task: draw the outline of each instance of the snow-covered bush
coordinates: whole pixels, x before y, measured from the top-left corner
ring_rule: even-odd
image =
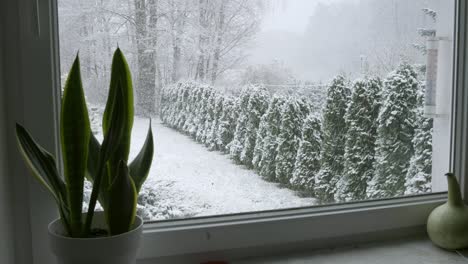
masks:
[[[268,111],[270,108],[273,101],[278,99],[274,98],[269,102],[268,107],[266,113],[261,117],[255,141],[255,145],[253,153],[252,164],[253,168],[258,171],[261,167],[262,156],[264,151],[264,140],[266,139],[269,127],[268,120]]]
[[[419,87],[415,71],[408,65],[404,64],[388,77],[383,85],[380,79],[372,77],[355,81],[352,94],[346,79],[342,76],[336,77],[328,87],[325,106],[320,114],[321,104],[317,105],[317,98],[308,96],[299,97],[275,94],[269,100],[269,94],[264,88],[250,85],[245,86],[236,98],[216,91],[210,86],[189,82],[168,86],[162,90],[161,119],[167,125],[191,136],[210,150],[217,150],[226,153],[235,162],[256,170],[265,180],[278,182],[317,197],[322,202],[361,200],[367,198],[393,197],[397,195],[430,192],[432,144],[432,121],[424,117],[422,111],[423,91]]]
[[[201,143],[205,143],[204,142],[206,134],[207,123],[210,121],[207,121],[207,117],[209,117],[210,106],[211,96],[212,93],[210,88],[204,86],[201,92],[201,96],[198,110],[197,115],[196,123],[198,124],[197,129],[196,136],[196,140]]]
[[[160,189],[156,189],[149,185],[143,185],[138,198],[137,205],[137,214],[145,220],[166,220],[175,219],[186,218],[191,216],[187,211],[182,205],[175,204],[170,200],[164,199],[165,195],[164,191]]]
[[[289,184],[294,168],[297,153],[301,137],[301,130],[304,117],[303,116],[300,110],[300,106],[296,98],[288,98],[282,107],[281,116],[281,122],[279,132],[277,139],[278,145],[277,150],[277,154],[275,162],[276,168],[275,167],[276,179],[277,181],[284,184]]]
[[[160,117],[161,121],[165,122],[165,124],[168,120],[168,118],[169,108],[172,102],[168,101],[170,100],[170,96],[169,96],[171,88],[171,86],[165,86],[161,91],[161,96],[160,113]]]
[[[403,195],[405,191],[405,178],[408,172],[411,158],[414,152],[413,145],[413,139],[415,132],[417,121],[417,113],[419,83],[417,79],[417,75],[412,66],[403,62],[395,72],[391,73],[385,81],[385,86],[383,94],[383,102],[378,119],[377,139],[376,144],[375,170],[373,179],[371,180],[367,190],[367,197],[372,198],[379,198],[394,197]]]
[[[249,85],[244,87],[239,98],[236,101],[237,106],[239,113],[239,115],[237,119],[236,126],[233,139],[229,144],[229,152],[230,156],[235,162],[240,164],[242,163],[241,159],[241,155],[243,150],[245,146],[245,142],[248,120],[248,107],[250,96],[252,92],[253,87]]]
[[[188,82],[184,85],[186,85],[189,92],[188,91],[188,96],[186,104],[184,110],[186,114],[186,117],[185,122],[182,126],[181,130],[185,132],[190,135],[192,135],[194,130],[195,125],[196,127],[195,121],[197,105],[197,96],[199,88],[199,87],[196,83],[190,82]]]
[[[278,136],[280,132],[281,118],[281,112],[285,101],[283,97],[274,96],[270,102],[269,106],[266,113],[263,118],[265,123],[262,126],[262,130],[266,131],[263,140],[257,138],[257,142],[261,141],[262,143],[258,145],[257,153],[254,157],[254,161],[258,168],[257,170],[262,177],[267,180],[272,181],[276,180],[276,160],[278,144]]]
[[[313,107],[312,106],[310,101],[304,96],[300,96],[302,97],[297,98],[298,108],[299,106],[299,112],[303,119],[305,120],[305,119],[311,112]],[[318,112],[315,112],[315,114],[318,114]]]
[[[432,187],[431,183],[432,177],[432,145],[433,123],[432,118],[424,117],[424,90],[425,88],[422,84],[418,96],[417,123],[414,137],[412,142],[413,144],[414,153],[410,161],[410,166],[406,175],[405,186],[405,195],[409,195],[432,192]]]
[[[252,162],[254,154],[255,145],[256,145],[257,134],[259,127],[261,118],[264,114],[267,109],[268,105],[268,93],[264,87],[254,87],[251,91],[247,108],[247,121],[246,126],[245,137],[244,141],[243,148],[240,158],[243,164],[252,169]]]
[[[320,118],[313,114],[311,114],[306,118],[302,127],[302,135],[297,154],[294,169],[293,176],[290,181],[290,184],[293,188],[307,191],[313,194],[315,185],[315,174],[320,170],[320,159],[322,139],[321,132],[321,123]]]
[[[177,98],[177,102],[176,113],[174,113],[174,127],[178,129],[182,129],[188,117],[187,107],[189,100],[189,96],[191,91],[191,87],[188,85],[182,85],[179,90]]]
[[[205,107],[205,123],[203,127],[203,134],[200,140],[200,142],[205,144],[208,148],[209,144],[209,138],[213,124],[215,120],[215,114],[216,100],[217,96],[213,89],[208,89],[207,92],[207,96],[206,94],[207,99]]]
[[[199,123],[201,119],[201,114],[202,100],[204,92],[205,87],[203,86],[198,85],[197,87],[192,90],[193,97],[192,98],[192,106],[193,104],[191,121],[190,125],[186,131],[190,134],[192,138],[196,139],[197,134],[197,130],[198,132],[200,126],[205,123]]]
[[[220,95],[221,94],[216,94],[215,96],[215,100],[213,112],[213,118],[212,122],[211,127],[208,132],[205,140],[205,144],[208,148],[210,150],[218,150],[221,148],[218,144],[218,131],[221,119],[222,113],[223,115],[224,100],[224,96]]]
[[[181,91],[181,86],[184,84],[179,83],[172,85],[168,86],[162,89],[161,96],[161,107],[160,111],[161,119],[164,122],[168,125],[175,128],[177,127],[176,122],[179,115],[178,107],[181,105],[179,101],[180,100],[179,95]]]
[[[432,118],[427,118],[423,116],[420,116],[418,122],[418,127],[415,132],[415,136],[413,140],[414,154],[410,161],[410,166],[406,175],[405,188],[405,195],[411,195],[432,192],[432,187],[431,183],[432,177],[431,173],[432,171],[432,144],[433,122]]]
[[[326,105],[323,111],[323,136],[322,149],[321,168],[315,179],[315,194],[318,199],[323,202],[328,202],[333,200],[336,189],[336,184],[342,175],[344,164],[344,149],[346,138],[347,127],[345,118],[351,91],[350,90],[347,82],[343,76],[337,76],[332,82],[328,89]]]
[[[227,147],[229,143],[233,140],[234,134],[238,112],[235,106],[235,100],[229,97],[225,97],[223,101],[222,113],[219,119],[219,123],[218,128],[216,132],[216,142],[217,148],[221,151],[226,152],[230,151]]]
[[[375,151],[375,147],[377,123],[381,100],[380,99],[382,84],[380,80],[376,78],[361,80],[355,81],[350,104],[347,111],[346,118],[347,129],[344,160],[345,166],[342,177],[337,184],[337,190],[335,194],[335,200],[344,202],[349,201],[365,199],[366,195],[367,184],[372,179]]]

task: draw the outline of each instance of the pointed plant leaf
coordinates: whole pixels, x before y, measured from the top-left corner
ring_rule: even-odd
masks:
[[[117,90],[116,90],[113,107],[110,118],[109,124],[109,128],[104,135],[104,139],[101,148],[100,157],[102,162],[106,162],[117,152],[120,147],[120,141],[125,140],[126,134],[126,120],[128,117],[125,113],[124,103],[124,99],[123,86],[117,84]],[[115,164],[118,165],[118,162]],[[111,170],[111,174],[113,173]]]
[[[16,135],[18,146],[23,157],[35,178],[49,191],[57,202],[62,220],[69,234],[71,234],[71,231],[69,227],[69,212],[67,200],[67,193],[65,184],[60,177],[57,169],[55,160],[51,154],[38,145],[24,128],[20,125],[16,123]]]
[[[64,167],[65,179],[68,189],[68,199],[70,211],[70,224],[72,231],[72,237],[80,236],[82,227],[82,211],[83,189],[84,180],[86,172],[90,132],[90,126],[87,108],[81,79],[79,58],[77,56],[73,64],[66,82],[62,102],[60,129],[61,135],[61,144]]]
[[[112,153],[110,167],[111,172],[109,175],[113,178],[115,168],[120,160],[128,160],[128,157],[130,148],[131,132],[133,124],[134,105],[133,94],[133,89],[131,75],[127,62],[121,50],[118,48],[115,52],[113,57],[111,71],[111,76],[108,99],[105,109],[103,119],[103,131],[105,136],[107,134],[111,126],[112,112],[114,108],[115,100],[117,99],[116,95],[121,88],[122,92],[122,114],[126,116],[122,119],[121,126],[123,126],[124,132],[122,139],[118,143],[117,149]]]
[[[121,125],[125,122],[126,115],[123,114],[124,110],[122,106],[123,97],[122,86],[118,84],[117,91],[114,95],[115,97],[113,108],[111,112],[111,119],[109,123],[109,128],[107,132],[104,136],[104,139],[99,154],[98,163],[98,167],[93,183],[93,189],[91,195],[87,214],[83,232],[83,236],[88,236],[90,235],[92,220],[94,216],[94,212],[95,206],[103,185],[112,183],[110,174],[113,173],[117,174],[116,170],[113,171],[108,168],[106,173],[106,167],[112,162],[108,162],[111,155],[113,153],[118,149],[119,143],[124,135],[125,130],[125,126]],[[108,201],[106,201],[104,206],[108,206],[109,204],[110,197],[108,197]],[[103,183],[103,181],[107,181],[107,183]]]
[[[39,182],[47,188],[52,194],[57,201],[60,196],[65,196],[65,184],[59,176],[54,159],[51,154],[46,151],[36,143],[25,129],[21,125],[17,124],[16,127],[16,135],[20,151],[32,172]]]
[[[135,184],[138,194],[149,173],[153,159],[154,147],[153,137],[151,123],[151,119],[150,121],[147,136],[144,144],[142,148],[139,153],[131,163],[129,167],[130,174]]]
[[[94,133],[90,133],[89,146],[88,150],[87,175],[88,180],[93,181],[97,172],[99,160],[99,155],[101,148],[101,146],[99,142],[93,134]]]
[[[97,177],[99,162],[99,154],[101,150],[101,146],[99,142],[91,132],[89,143],[88,161],[87,166],[87,172],[86,177],[90,182],[94,183],[95,178]],[[108,177],[108,170],[106,165],[103,169],[104,170],[103,175],[104,179],[101,184],[98,199],[101,205],[106,212],[107,204],[107,191],[109,186]]]
[[[129,231],[133,225],[136,213],[137,194],[135,186],[133,181],[129,174],[128,167],[123,159],[118,165],[117,174],[109,189],[109,205],[107,215],[107,220],[111,235],[118,235]]]

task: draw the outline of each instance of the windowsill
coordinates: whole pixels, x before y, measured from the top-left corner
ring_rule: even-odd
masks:
[[[256,258],[232,262],[232,264],[300,264],[311,263],[334,264],[346,263],[347,264],[372,264],[376,263],[383,264],[414,264],[418,263],[425,264],[448,263],[467,263],[468,259],[468,250],[462,251],[459,255],[457,252],[445,251],[433,245],[430,240],[424,237],[417,238],[365,244],[349,247],[321,250],[308,253],[297,254],[278,257]]]
[[[173,264],[184,264],[209,263],[216,260],[229,260],[228,264],[307,264],[311,263],[330,264],[397,264],[411,264],[468,263],[468,249],[456,252],[444,250],[433,245],[426,234],[425,226],[414,228],[396,229],[331,239],[325,238],[314,241],[307,241],[296,243],[243,248],[242,249],[200,253],[150,259],[140,259],[137,264],[152,264],[156,263]]]

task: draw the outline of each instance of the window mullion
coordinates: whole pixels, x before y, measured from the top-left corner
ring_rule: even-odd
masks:
[[[452,107],[454,115],[452,122],[454,130],[452,141],[453,150],[452,151],[452,162],[455,174],[458,175],[461,185],[463,194],[465,201],[468,199],[468,179],[467,174],[468,170],[466,161],[468,156],[468,124],[467,120],[468,116],[468,95],[466,87],[468,87],[468,78],[466,78],[468,73],[467,60],[466,56],[468,47],[466,46],[467,36],[466,30],[468,25],[468,21],[466,16],[468,12],[468,6],[466,1],[458,0],[456,10],[456,19],[455,23],[456,27],[455,57],[454,86],[453,106]]]

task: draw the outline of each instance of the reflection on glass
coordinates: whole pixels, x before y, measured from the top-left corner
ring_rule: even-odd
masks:
[[[311,206],[325,204],[397,197],[446,191],[445,179],[441,176],[449,170],[451,77],[453,56],[453,1],[439,0],[315,0],[112,0],[89,1],[59,0],[61,68],[66,73],[78,49],[82,63],[82,72],[94,130],[98,137],[107,89],[112,51],[118,45],[126,55],[133,73],[136,103],[132,156],[143,144],[148,118],[152,116],[156,150],[153,168],[140,196],[138,211],[147,220],[172,219]]]

